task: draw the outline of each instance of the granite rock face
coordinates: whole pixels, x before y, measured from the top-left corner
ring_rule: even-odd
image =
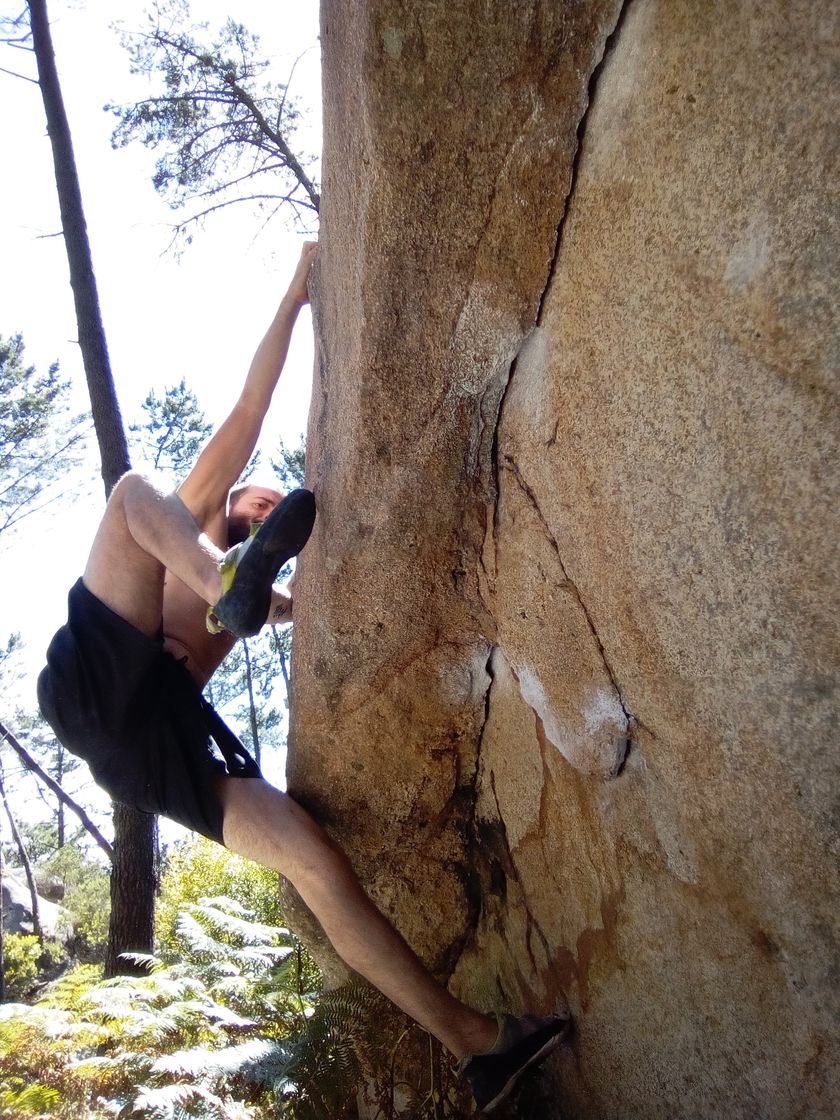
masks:
[[[838,429],[838,8],[826,0],[724,4],[645,0],[555,4],[325,3],[321,11],[325,77],[325,147],[321,246],[314,286],[318,349],[307,458],[320,515],[297,584],[289,786],[346,846],[371,894],[455,993],[484,1009],[548,1010],[568,1000],[580,1024],[575,1047],[548,1065],[545,1117],[831,1117],[840,1109],[836,1043],[838,1004],[837,746],[840,595]]]

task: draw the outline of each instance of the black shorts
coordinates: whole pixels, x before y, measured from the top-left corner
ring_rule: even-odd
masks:
[[[205,699],[184,665],[163,649],[162,637],[147,637],[96,598],[79,579],[68,594],[68,621],[55,635],[47,651],[47,665],[37,681],[40,709],[64,747],[87,762],[96,781],[116,800],[150,813],[162,814],[222,844],[222,808],[216,789],[218,775],[260,778],[260,770],[245,748]]]

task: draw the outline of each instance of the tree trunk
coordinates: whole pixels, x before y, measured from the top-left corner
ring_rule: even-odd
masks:
[[[274,648],[274,650],[278,657],[281,671],[284,681],[286,692],[286,704],[288,708],[290,690],[290,680],[286,652],[282,639],[278,637],[278,627],[271,625]]]
[[[76,311],[80,345],[102,465],[102,475],[107,496],[119,477],[130,468],[127,442],[114,387],[101,314],[71,137],[58,77],[45,0],[28,0],[33,42],[53,156],[56,183]],[[144,814],[124,806],[114,806],[114,864],[112,872],[112,906],[109,931],[108,959],[116,972],[120,953],[128,949],[149,952],[153,949],[154,903],[154,823]]]
[[[65,811],[65,804],[61,797],[57,797],[57,846],[59,850],[65,846],[66,838]],[[56,782],[60,789],[64,773],[64,749],[59,742],[57,753]]]
[[[4,926],[2,908],[2,889],[4,869],[4,861],[2,851],[2,845],[0,845],[0,1003],[5,1002],[5,969],[4,946]],[[0,841],[2,838],[2,829],[0,829]]]
[[[260,741],[254,695],[252,670],[249,647],[246,639],[242,641],[244,656],[246,683],[249,705],[249,715],[254,757],[256,764],[260,766]]]
[[[32,913],[33,931],[39,942],[43,945],[43,934],[40,921],[39,900],[33,869],[26,848],[7,800],[3,776],[2,764],[0,761],[0,797],[8,819],[11,833],[19,854],[26,877],[30,893]]]
[[[121,958],[120,954],[128,952],[152,952],[154,937],[154,902],[156,875],[154,855],[155,845],[155,817],[115,802],[113,816],[115,833],[114,860],[111,878],[111,918],[104,970],[106,978],[121,974],[143,973],[145,969]],[[144,904],[147,899],[152,900],[150,905]]]
[[[70,281],[73,292],[79,338],[95,429],[101,455],[102,475],[107,495],[120,476],[130,468],[126,437],[114,387],[100,307],[71,136],[60,87],[45,0],[29,0],[28,4],[40,85],[52,150],[62,226],[70,270]]]

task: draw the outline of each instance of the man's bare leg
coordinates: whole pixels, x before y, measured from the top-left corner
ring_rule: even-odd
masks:
[[[83,578],[89,591],[139,630],[150,635],[157,632],[161,621],[164,573],[169,569],[208,603],[214,603],[222,591],[218,564],[223,555],[201,532],[190,512],[176,494],[166,494],[141,475],[129,471],[114,487],[92,547]]]
[[[345,962],[438,1039],[456,1058],[488,1051],[498,1038],[497,1020],[468,1008],[438,984],[399,934],[366,895],[345,854],[293,798],[258,779],[221,778],[220,793],[224,810],[224,843],[229,849],[274,869],[289,879],[316,917],[334,948]]]
[[[224,840],[228,847],[284,874],[297,888],[342,959],[436,1037],[457,1057],[489,1050],[497,1038],[496,1020],[471,1010],[438,985],[405,942],[365,894],[345,854],[294,800],[259,779],[220,779],[224,818]],[[216,602],[222,588],[217,565],[223,554],[203,536],[191,514],[176,495],[163,493],[141,476],[130,472],[114,488],[83,575],[87,588],[113,610],[146,634],[155,634],[161,622],[164,570],[172,571],[208,603]]]

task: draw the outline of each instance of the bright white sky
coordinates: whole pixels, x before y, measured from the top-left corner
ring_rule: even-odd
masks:
[[[50,10],[57,62],[72,132],[103,315],[117,392],[126,424],[141,418],[140,405],[151,387],[160,392],[185,376],[210,421],[218,423],[234,400],[252,354],[287,285],[303,239],[276,218],[266,229],[243,207],[212,217],[179,259],[164,251],[171,240],[172,213],[150,184],[155,155],[136,145],[114,152],[109,141],[115,119],[102,110],[105,103],[138,101],[148,90],[144,80],[130,75],[128,57],[112,26],[116,12],[125,28],[143,26],[143,0],[50,0]],[[0,110],[5,166],[0,181],[0,334],[24,333],[27,360],[43,370],[56,358],[78,392],[79,409],[87,406],[63,239],[53,236],[60,228],[51,157],[38,86],[0,73]],[[66,591],[81,572],[104,500],[97,468],[92,486],[72,503],[59,503],[4,535],[0,549],[0,642],[18,630],[22,632],[35,674],[52,633],[66,616]],[[309,126],[300,143],[309,152],[320,152],[320,87],[317,0],[192,0],[192,17],[218,27],[229,14],[261,36],[263,54],[274,62],[273,78],[285,81],[299,55],[291,88],[307,111]],[[311,319],[303,310],[263,443],[273,449],[278,436],[293,447],[306,429],[312,366]],[[32,60],[22,52],[0,48],[0,66],[32,74]]]

